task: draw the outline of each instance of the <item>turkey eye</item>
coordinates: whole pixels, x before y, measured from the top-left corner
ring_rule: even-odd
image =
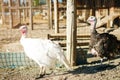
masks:
[[[94,19],[94,17],[91,17],[91,19]]]

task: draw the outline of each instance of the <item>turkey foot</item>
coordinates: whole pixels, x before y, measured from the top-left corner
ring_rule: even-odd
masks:
[[[40,74],[39,76],[34,79],[39,79],[44,77],[46,75],[44,74]]]

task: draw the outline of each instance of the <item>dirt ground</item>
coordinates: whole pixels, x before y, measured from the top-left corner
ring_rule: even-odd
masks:
[[[38,76],[39,70],[39,68],[37,67],[22,67],[14,69],[0,69],[0,79],[3,80],[120,80],[120,59],[118,58],[117,58],[114,60],[112,60],[111,64],[108,65],[108,62],[106,61],[101,65],[102,64],[98,63],[98,59],[94,58],[93,60],[93,58],[89,59],[91,58],[87,59],[92,62],[87,64],[77,66],[72,69],[74,70],[68,71],[67,70],[63,68],[55,69],[53,73],[49,72],[47,72],[48,74],[44,76],[45,77],[38,79],[34,79]]]
[[[110,62],[112,63],[108,65],[108,61],[103,62],[102,66],[99,62],[99,58],[93,57],[89,57],[88,56],[87,61],[89,63],[73,67],[73,70],[69,71],[65,70],[67,69],[61,68],[53,70],[53,73],[48,72],[47,71],[48,75],[46,75],[42,78],[38,79],[39,80],[120,80],[120,60],[119,56],[115,59]],[[19,30],[20,29],[9,29],[1,27],[0,28],[0,52],[22,52],[23,50],[22,46],[20,45],[19,40],[21,36]],[[9,69],[0,69],[0,80],[35,80],[35,79],[39,72],[39,67],[19,67],[21,68]],[[50,33],[54,33],[54,30],[49,30],[46,24],[40,24],[35,26],[33,32],[29,27],[28,37],[37,38],[47,38],[47,34]],[[83,34],[90,34],[89,27],[82,27],[81,29],[80,25],[77,31],[77,32]],[[120,29],[118,29],[112,32],[111,33],[111,34],[115,34],[118,38],[119,40],[120,38]],[[65,33],[65,29],[63,28],[66,26],[61,26],[61,30],[60,31],[61,33]],[[103,30],[104,29],[99,29],[99,31]]]

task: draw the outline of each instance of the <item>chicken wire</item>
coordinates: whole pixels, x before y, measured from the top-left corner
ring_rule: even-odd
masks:
[[[0,53],[0,68],[12,68],[25,67],[38,67],[38,64],[25,55],[25,53],[23,52],[17,53],[13,52],[15,53],[7,52],[5,53]],[[64,65],[62,64],[61,64],[58,60],[55,64],[56,67],[61,67]]]
[[[22,53],[0,53],[0,68],[15,68],[23,66],[28,67],[26,66],[31,66],[36,67],[37,65],[35,62],[27,57],[24,52],[20,52]]]

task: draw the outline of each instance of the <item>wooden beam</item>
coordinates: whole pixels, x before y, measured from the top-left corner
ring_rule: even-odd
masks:
[[[52,0],[47,0],[47,5],[48,9],[47,12],[48,22],[48,26],[50,30],[50,1]]]
[[[80,41],[76,43],[76,46],[88,46],[89,45],[89,41],[84,42]],[[58,43],[59,43],[61,47],[66,47],[66,42],[64,41],[52,41]]]
[[[9,7],[9,11],[10,15],[9,13],[9,19],[10,27],[12,30],[13,24],[13,19],[12,15],[12,11]],[[8,0],[9,2],[9,6],[10,8],[11,7],[12,1],[13,0]]]
[[[67,58],[71,65],[71,66],[75,66],[76,64],[76,45],[77,41],[76,38],[77,32],[76,17],[76,0],[67,0]]]
[[[47,0],[48,10],[48,24],[50,30],[52,27],[52,0]]]
[[[30,20],[29,25],[30,23],[31,30],[33,30],[33,21],[32,8],[32,0],[30,0],[29,3],[30,10],[29,15]]]
[[[54,21],[55,33],[59,33],[59,22],[58,19],[59,21],[58,15],[59,17],[58,12],[58,0],[54,0]]]
[[[25,9],[22,10],[23,14],[23,22],[25,22]],[[32,15],[31,16],[32,18]]]
[[[20,9],[18,9],[18,15],[19,23],[21,23],[21,16]],[[20,0],[17,0],[17,7],[20,7]]]
[[[95,0],[91,0],[93,1],[92,10],[92,15],[95,16],[96,16],[95,11],[96,11],[96,7]],[[88,1],[89,0],[87,0],[87,1]]]
[[[50,10],[50,28],[53,29],[53,19],[52,6],[52,0],[50,0],[50,8],[49,6]]]
[[[62,38],[66,39],[66,34],[48,34],[47,37],[49,39],[53,38],[54,39],[58,38]],[[77,38],[90,38],[90,35],[81,34],[77,34]]]
[[[3,26],[5,23],[5,16],[4,12],[5,14],[5,9],[2,7],[4,7],[3,0],[1,0],[1,9],[2,13],[1,11],[2,15],[2,20],[3,24],[2,22]]]
[[[63,47],[66,47],[66,34],[48,34],[47,37],[48,39],[60,44],[62,48]],[[90,39],[90,35],[81,34],[77,34],[77,46],[88,46],[89,44]]]
[[[108,11],[108,15],[116,14],[114,12],[114,0],[111,0],[109,6]],[[110,27],[114,27],[112,26],[114,18],[113,16],[111,20],[108,20],[107,27],[109,28]]]
[[[12,7],[5,6],[2,8],[7,8],[16,9],[20,8],[18,9],[29,9],[29,6],[25,6],[24,8],[24,6],[18,7],[10,6]],[[75,9],[80,10],[85,10],[94,9],[91,7],[85,7],[81,6],[80,8],[79,6]],[[41,9],[41,8],[46,10],[48,8],[44,7],[36,7],[38,6],[34,7],[33,5],[32,9]],[[58,9],[59,11],[64,10],[66,10],[66,7],[59,7]],[[95,6],[95,9],[99,9],[97,8],[102,9],[107,9],[109,7],[104,6],[106,7],[98,7],[96,8]]]
[[[10,6],[12,7],[6,6],[2,7],[5,9],[9,9],[7,8],[12,9],[30,9],[30,7],[18,7]]]

